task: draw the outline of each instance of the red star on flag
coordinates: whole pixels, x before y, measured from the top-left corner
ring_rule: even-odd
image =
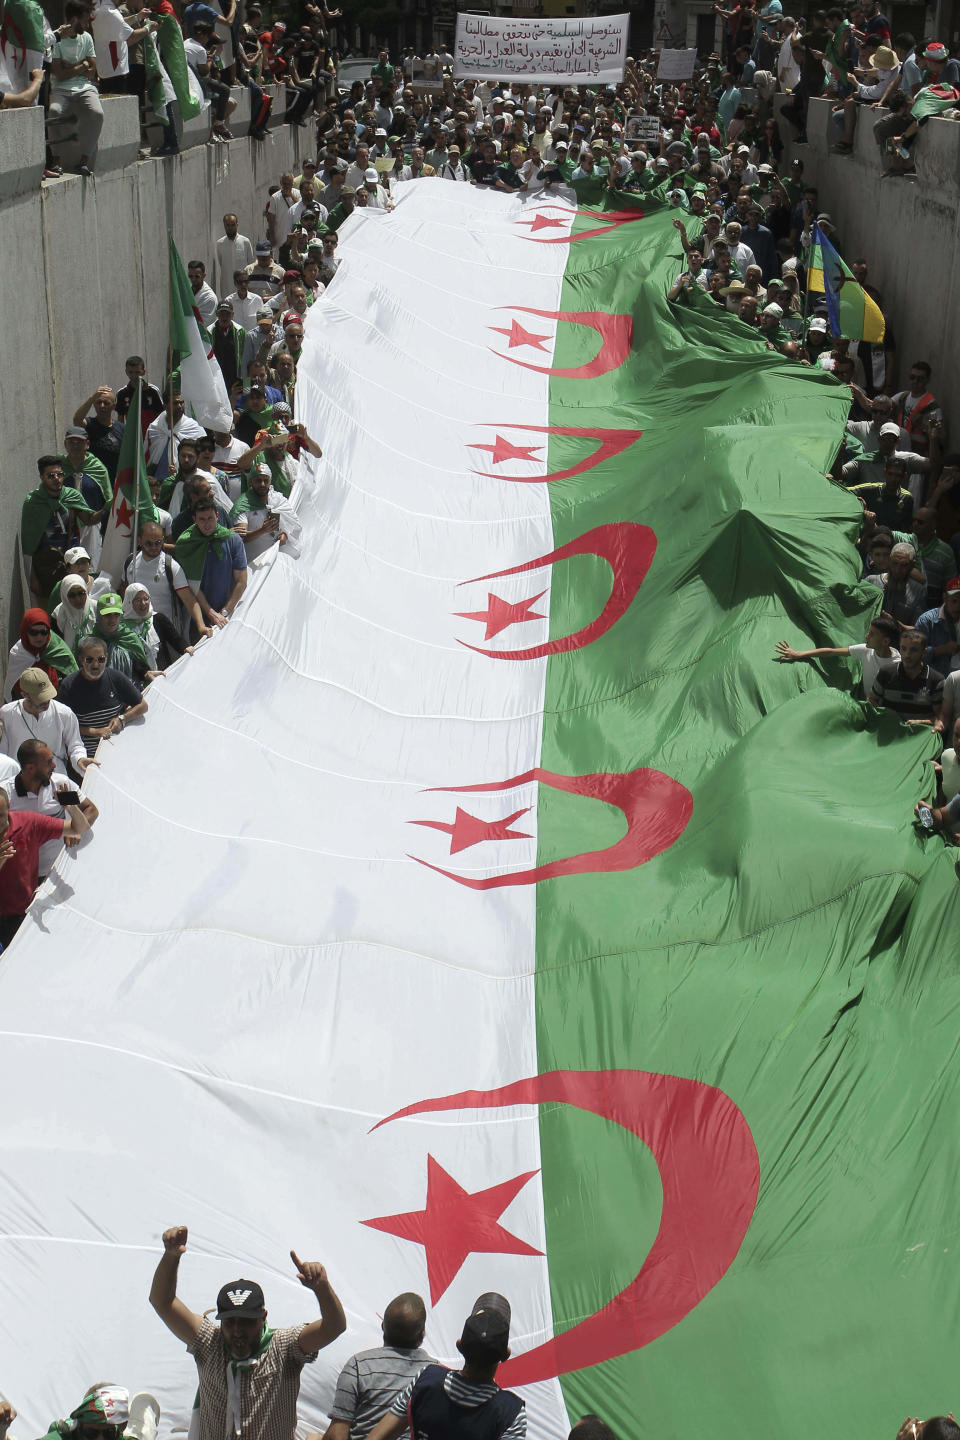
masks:
[[[538,334],[527,330],[517,322],[513,321],[509,330],[499,327],[488,327],[507,337],[509,349],[527,346],[540,350],[546,350],[545,342],[553,338],[548,334]]]
[[[133,513],[128,505],[126,497],[122,496],[116,512],[116,519],[118,527],[123,527],[129,531],[131,527]]]
[[[564,228],[568,222],[560,218],[538,214],[531,218],[520,219],[517,223],[524,224],[529,224],[531,234],[546,228]]]
[[[458,806],[453,823],[423,820],[408,822],[450,834],[451,839],[450,848],[451,855],[488,840],[531,838],[528,833],[511,830],[510,826],[532,807],[525,807],[501,819],[488,821],[467,812]]]
[[[543,591],[529,598],[518,602],[509,602],[488,591],[488,609],[480,612],[453,612],[459,617],[484,622],[486,627],[484,639],[489,640],[511,625],[522,623],[535,619],[546,618],[542,612],[536,612],[529,608],[547,592]]]
[[[538,1172],[534,1170],[479,1192],[470,1193],[463,1189],[432,1156],[428,1155],[426,1206],[423,1210],[364,1220],[363,1224],[421,1245],[425,1250],[431,1301],[434,1305],[447,1290],[470,1253],[494,1253],[538,1256],[544,1254],[496,1223],[519,1192]]]
[[[508,460],[523,460],[532,461],[535,455],[542,450],[544,446],[518,446],[513,444],[497,433],[494,444],[471,443],[469,447],[491,452],[493,465],[499,465]]]

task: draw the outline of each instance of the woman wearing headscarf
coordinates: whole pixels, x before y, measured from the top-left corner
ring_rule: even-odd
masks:
[[[64,641],[51,631],[51,619],[46,611],[38,607],[26,610],[20,628],[20,640],[10,649],[3,692],[4,701],[20,698],[18,682],[23,671],[33,666],[46,672],[54,686],[58,685],[60,677],[75,672],[77,665],[73,655]]]
[[[95,622],[95,606],[90,596],[86,580],[79,574],[66,575],[60,585],[61,600],[52,612],[53,624],[74,655],[80,639],[92,630]]]
[[[177,627],[165,616],[154,610],[147,587],[140,583],[132,583],[127,586],[123,600],[123,620],[140,638],[146,652],[151,671],[160,671],[184,653],[193,654],[193,647],[188,645]]]

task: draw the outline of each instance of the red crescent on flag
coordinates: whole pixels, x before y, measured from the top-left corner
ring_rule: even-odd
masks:
[[[449,1110],[492,1109],[535,1104],[567,1104],[613,1122],[641,1140],[653,1154],[662,1182],[662,1212],[657,1237],[636,1277],[606,1305],[550,1341],[507,1361],[498,1372],[498,1383],[510,1386],[527,1385],[595,1365],[642,1348],[680,1323],[725,1275],[738,1253],[756,1208],[760,1177],[759,1157],[748,1123],[738,1106],[720,1089],[689,1078],[632,1070],[549,1072],[493,1090],[468,1092],[417,1102],[388,1116],[380,1125],[400,1118]]]
[[[563,236],[539,237],[532,233],[522,237],[535,243],[548,244],[570,244],[612,232],[621,226],[644,218],[643,210],[626,212],[599,212],[589,209],[581,209],[577,212],[558,205],[549,207],[540,207],[539,212],[547,208],[559,210],[562,214],[576,216],[577,213],[589,216],[602,222],[598,227],[575,234],[569,233]],[[536,230],[536,217],[532,221],[522,218],[513,223],[520,225],[531,223],[531,230]]]
[[[498,309],[591,327],[601,338],[600,348],[593,360],[574,368],[543,367],[518,359],[489,347],[492,353],[511,363],[543,374],[572,379],[595,378],[619,367],[629,355],[633,336],[633,320],[630,314],[613,314],[596,311],[572,312],[549,311],[522,306],[512,305],[495,307]]]
[[[475,470],[471,473],[514,483],[547,483],[574,477],[587,471],[622,452],[642,436],[642,430],[616,429],[596,429],[572,427],[519,425],[508,422],[500,426],[490,425],[484,428],[517,430],[530,433],[590,438],[598,442],[598,449],[572,467],[538,476],[500,475],[493,476],[489,471]],[[490,448],[474,444],[469,444],[469,448]]]
[[[530,884],[576,874],[618,872],[642,865],[671,847],[686,828],[693,810],[693,797],[686,787],[662,772],[644,767],[625,773],[602,773],[568,776],[537,768],[503,781],[456,787],[436,787],[429,793],[472,794],[501,792],[536,781],[553,789],[604,802],[621,810],[628,826],[620,840],[602,850],[581,853],[526,869],[482,878],[470,877],[453,872],[412,855],[408,857],[470,889],[483,890]]]
[[[606,561],[614,572],[610,595],[599,616],[589,624],[575,632],[525,649],[511,650],[493,650],[458,641],[463,646],[491,658],[516,661],[533,659],[580,649],[598,639],[622,617],[634,599],[651,565],[657,546],[656,533],[649,527],[632,522],[615,522],[599,526],[554,551],[519,565],[461,582],[461,586],[543,568],[577,555],[595,555]]]

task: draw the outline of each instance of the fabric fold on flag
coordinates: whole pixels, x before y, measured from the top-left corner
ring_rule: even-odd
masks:
[[[100,567],[119,580],[125,559],[135,552],[140,528],[148,519],[158,521],[158,513],[150,492],[144,452],[141,421],[141,390],[138,383],[137,392],[129,407],[123,429],[111,507],[101,548]]]

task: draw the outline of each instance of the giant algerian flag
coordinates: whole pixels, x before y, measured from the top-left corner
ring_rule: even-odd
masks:
[[[88,786],[101,814],[90,840],[64,857],[0,968],[0,1051],[5,1385],[35,1434],[98,1374],[156,1392],[174,1425],[184,1424],[195,1388],[192,1363],[145,1302],[164,1225],[190,1225],[180,1293],[198,1311],[238,1275],[262,1282],[274,1326],[310,1316],[287,1252],[326,1260],[350,1328],[305,1374],[300,1419],[319,1428],[346,1356],[377,1341],[385,1302],[411,1288],[429,1301],[428,1348],[448,1359],[474,1298],[493,1288],[513,1301],[512,1356],[501,1379],[524,1390],[533,1436],[559,1440],[582,1412],[598,1411],[623,1439],[699,1430],[741,1440],[745,1424],[804,1440],[817,1428],[891,1435],[901,1416],[955,1405],[954,1341],[957,1062],[952,970],[959,913],[952,852],[912,828],[913,801],[931,790],[932,736],[852,699],[849,674],[774,664],[775,642],[857,642],[876,601],[858,582],[855,500],[826,479],[850,402],[830,375],[791,364],[698,294],[671,307],[665,295],[683,263],[668,208],[613,216],[425,181],[405,187],[396,211],[349,220],[336,282],[309,313],[297,388],[300,416],[325,451],[293,496],[304,524],[301,560],[272,551],[227,627],[148,691],[148,717],[105,746]],[[57,1365],[35,1340],[57,1313]]]
[[[170,348],[173,365],[179,369],[179,384],[186,411],[206,428],[215,431],[229,431],[233,421],[232,409],[222,373],[214,355],[212,341],[194,301],[194,295],[182,261],[171,234],[169,239],[169,290]]]

